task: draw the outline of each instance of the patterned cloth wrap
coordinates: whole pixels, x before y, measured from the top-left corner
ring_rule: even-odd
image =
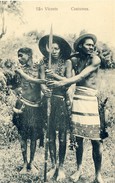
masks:
[[[96,95],[97,95],[97,91],[93,89],[85,87],[79,86],[77,86],[73,98],[72,115],[72,123],[73,133],[76,137],[77,136],[89,139],[96,140],[100,140],[100,120],[98,108],[98,103]]]

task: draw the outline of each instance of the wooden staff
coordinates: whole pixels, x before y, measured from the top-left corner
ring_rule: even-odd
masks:
[[[49,126],[50,120],[51,106],[51,98],[49,98],[51,97],[47,98],[47,127],[46,131],[45,146],[45,156],[44,171],[44,182],[47,182],[47,164],[48,156],[49,142]],[[52,27],[51,25],[49,40],[49,59],[48,68],[51,69],[51,59],[52,45],[52,40],[53,36],[52,31]]]

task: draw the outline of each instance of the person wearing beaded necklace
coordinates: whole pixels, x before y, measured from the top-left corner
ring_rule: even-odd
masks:
[[[40,85],[41,83],[45,83],[45,80],[42,80],[37,77],[39,76],[38,69],[39,68],[38,64],[33,62],[33,52],[31,48],[25,47],[24,48],[20,48],[18,51],[19,68],[15,68],[15,75],[13,79],[13,89],[15,89],[17,98],[15,107],[13,107],[13,112],[14,112],[12,121],[13,121],[14,126],[15,124],[16,126],[20,135],[20,140],[21,148],[24,164],[21,170],[20,169],[20,174],[26,174],[28,171],[33,174],[38,174],[38,169],[34,166],[33,162],[35,154],[37,140],[40,139],[40,146],[43,146],[44,135],[43,132],[43,125],[42,121],[40,117],[41,112],[40,108],[41,94]],[[27,152],[28,147],[27,149],[28,138],[30,141],[30,158],[27,157],[28,153]],[[28,161],[29,158],[29,163]]]
[[[77,168],[74,174],[70,177],[73,182],[77,182],[80,179],[82,167],[83,147],[83,139],[87,139],[91,140],[92,148],[92,153],[95,169],[95,178],[94,182],[97,183],[104,183],[103,179],[101,175],[102,152],[102,145],[103,139],[107,137],[108,135],[104,129],[102,123],[104,123],[104,115],[102,119],[100,112],[98,104],[98,100],[97,95],[98,97],[97,86],[97,77],[98,71],[100,64],[100,58],[96,55],[95,50],[95,44],[97,40],[96,36],[93,34],[89,34],[85,33],[85,34],[80,35],[78,39],[75,41],[74,45],[74,49],[76,53],[72,56],[71,57],[73,68],[75,71],[75,76],[71,78],[67,78],[64,80],[59,81],[56,83],[55,81],[51,81],[47,83],[48,87],[53,88],[51,89],[56,88],[76,83],[76,89],[73,97],[72,112],[72,116],[73,134],[75,138],[74,137],[75,144],[77,141],[76,150],[76,160]]]
[[[44,101],[46,101],[47,97],[51,97],[51,110],[49,126],[49,148],[52,166],[51,170],[47,173],[47,177],[48,179],[52,178],[58,181],[63,181],[61,180],[65,179],[65,174],[63,168],[66,150],[66,145],[67,125],[68,115],[66,103],[65,99],[66,91],[67,91],[66,87],[61,87],[57,89],[51,90],[46,86],[48,85],[41,84],[41,88],[43,93],[44,93]],[[42,37],[40,41],[39,42],[39,48],[42,53],[45,57],[43,59],[40,63],[41,67],[40,69],[40,73],[41,79],[53,80],[57,81],[61,78],[69,77],[68,78],[72,76],[72,72],[71,61],[67,59],[70,56],[71,52],[71,48],[67,42],[62,38],[58,36],[53,35],[53,39],[51,57],[51,68],[52,69],[48,70],[48,55],[49,57],[48,49],[48,45],[49,35],[45,35],[47,36]],[[59,152],[58,156],[59,162],[59,166],[57,160],[56,135],[58,131],[59,147]],[[43,115],[46,116],[47,108],[46,102],[44,102],[44,111]]]

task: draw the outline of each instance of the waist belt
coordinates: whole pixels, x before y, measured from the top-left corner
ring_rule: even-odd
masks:
[[[64,99],[66,97],[59,95],[52,95],[52,96]]]
[[[35,107],[39,107],[40,105],[40,100],[39,103],[36,103],[28,100],[21,96],[20,98],[19,96],[19,99],[20,101],[28,106]]]

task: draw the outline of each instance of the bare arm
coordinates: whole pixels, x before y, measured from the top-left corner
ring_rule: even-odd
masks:
[[[55,73],[51,70],[47,70],[46,73],[46,74],[50,79],[50,77],[56,79],[57,81],[61,81],[67,78],[72,77],[72,67],[71,60],[67,60],[65,64],[65,73],[66,71],[65,77],[63,77]]]
[[[71,60],[67,60],[66,63],[66,78],[68,78],[72,77],[72,65]],[[63,81],[65,79],[64,77]]]
[[[50,97],[51,95],[51,91],[45,84],[41,84],[41,89],[44,94],[46,97]],[[45,75],[45,69],[44,64],[40,66],[40,78],[44,80],[46,76]]]
[[[65,81],[65,85],[68,84],[73,84],[78,82],[79,81],[80,81],[90,75],[92,72],[97,70],[100,64],[100,58],[97,56],[95,56],[92,60],[92,64],[87,67],[79,74]]]
[[[75,73],[73,69],[72,68],[72,64],[71,60],[68,60],[66,63],[66,77],[69,78],[75,75]],[[67,93],[72,104],[73,95],[75,90],[75,86],[77,85],[73,84],[68,88]]]
[[[22,69],[17,69],[16,72],[18,72],[22,77],[30,82],[41,84],[46,83],[45,79],[38,79],[31,77],[25,73],[24,73]]]
[[[77,83],[79,81],[80,81],[90,75],[92,72],[97,70],[100,64],[100,58],[98,56],[94,56],[92,59],[92,64],[84,69],[81,73],[73,77],[66,79],[63,80],[58,82],[59,83],[54,83],[53,81],[49,83],[49,87],[53,88],[58,87],[69,85]]]
[[[44,65],[41,65],[40,68],[40,79],[45,79],[45,70]],[[44,90],[48,87],[44,84],[41,84],[41,88],[43,93],[44,93]]]
[[[51,70],[47,69],[46,72],[45,72],[48,78],[52,78],[58,81],[60,81],[64,79],[66,77],[63,77],[55,73]]]

